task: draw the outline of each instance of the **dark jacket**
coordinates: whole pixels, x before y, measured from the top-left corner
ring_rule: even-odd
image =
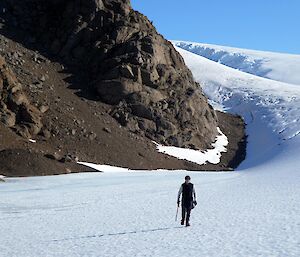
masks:
[[[194,187],[195,186],[191,183],[185,184],[187,183],[183,183],[180,188],[178,194],[178,202],[180,201],[180,197],[182,194],[182,206],[184,206],[186,208],[192,208],[192,205],[193,201],[196,201],[196,195]]]

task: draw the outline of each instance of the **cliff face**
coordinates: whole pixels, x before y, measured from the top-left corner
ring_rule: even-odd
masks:
[[[180,56],[169,42],[157,33],[150,21],[143,15],[131,9],[129,0],[44,0],[3,0],[0,4],[3,11],[1,15],[6,23],[14,26],[23,31],[23,38],[30,43],[37,43],[41,45],[54,55],[64,59],[69,64],[76,64],[77,69],[87,74],[89,79],[81,86],[98,97],[100,101],[112,105],[110,113],[122,126],[126,126],[129,130],[146,136],[151,139],[164,144],[201,149],[209,147],[217,133],[217,117],[214,111],[203,94],[199,85],[194,80],[191,73]]]

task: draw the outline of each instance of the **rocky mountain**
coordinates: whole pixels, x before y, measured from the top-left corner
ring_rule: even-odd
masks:
[[[20,80],[18,81],[1,58],[1,77],[4,82],[1,91],[1,121],[24,138],[40,137],[45,139],[48,143],[47,152],[55,145],[54,137],[60,141],[60,145],[56,147],[67,156],[70,151],[77,152],[72,160],[78,159],[97,162],[103,162],[137,168],[154,168],[140,161],[144,154],[129,151],[131,155],[137,156],[137,162],[122,161],[122,157],[105,157],[95,151],[92,158],[87,152],[90,142],[75,143],[81,135],[85,137],[87,130],[82,123],[82,115],[96,128],[86,136],[95,144],[101,135],[124,131],[118,140],[127,141],[135,134],[135,144],[147,145],[146,149],[151,149],[152,158],[157,155],[148,143],[153,140],[162,144],[203,150],[210,147],[217,134],[217,128],[222,123],[202,92],[200,85],[196,83],[190,71],[186,66],[182,58],[169,41],[165,40],[146,17],[132,9],[129,0],[67,0],[63,1],[53,0],[44,1],[34,0],[2,0],[0,4],[1,34],[10,41],[3,49],[3,56],[10,61],[15,57],[16,61],[11,63]],[[244,137],[242,122],[236,116],[231,127],[238,127],[239,137],[232,144],[232,148],[221,167],[229,167],[228,163],[235,159],[239,141]],[[72,113],[78,102],[83,100],[88,104],[93,102],[95,109],[83,112],[84,108],[75,114],[72,124],[63,116]],[[96,121],[88,117],[91,111],[98,115],[98,107],[103,117],[109,120],[109,125],[102,120]],[[77,91],[75,96],[68,88],[58,89],[56,77],[60,77],[64,85]],[[63,94],[69,102],[67,114],[61,99]],[[184,161],[174,160],[173,168],[184,167]],[[21,51],[13,54],[11,46],[16,41]],[[44,88],[40,88],[46,80],[51,83],[49,92]],[[170,167],[159,160],[156,167]],[[69,74],[69,78],[62,78],[59,73]],[[72,137],[74,141],[71,145],[67,137]],[[44,69],[47,75],[38,74]],[[59,63],[61,71],[53,63]],[[154,160],[166,159],[160,156]],[[67,128],[66,135],[61,132]],[[25,92],[30,96],[28,101]],[[41,62],[44,67],[38,67]],[[124,145],[118,151],[124,150]]]

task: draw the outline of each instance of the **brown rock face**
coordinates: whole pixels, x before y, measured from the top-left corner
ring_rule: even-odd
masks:
[[[63,58],[67,63],[76,64],[78,68],[88,73],[90,79],[86,86],[98,96],[100,100],[112,106],[111,115],[123,125],[128,127],[131,131],[143,134],[150,138],[163,144],[203,149],[209,147],[217,133],[217,117],[214,111],[203,94],[199,85],[194,80],[191,73],[181,57],[170,43],[157,33],[153,25],[144,15],[132,10],[129,0],[67,0],[63,1],[53,0],[42,1],[36,0],[3,0],[1,5],[6,11],[1,16],[23,30],[29,41],[41,43],[54,54]],[[36,111],[27,108],[21,112],[29,124],[37,120]],[[15,117],[13,112],[5,112],[7,126],[13,126]],[[38,129],[31,131],[36,133]]]
[[[13,128],[22,136],[30,138],[31,136],[39,133],[42,127],[41,118],[41,114],[39,110],[32,105],[31,105],[26,96],[23,92],[21,86],[12,72],[6,64],[4,59],[0,55],[0,122],[1,122],[8,127]]]

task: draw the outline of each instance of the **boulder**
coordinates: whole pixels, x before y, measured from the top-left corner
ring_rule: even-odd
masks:
[[[40,132],[43,125],[41,121],[41,113],[36,107],[31,104],[22,89],[22,87],[6,63],[3,57],[0,56],[0,121],[6,126],[11,128],[15,128],[18,134],[26,138],[30,138]]]
[[[7,110],[3,110],[0,114],[0,122],[2,122],[5,126],[10,127],[10,128],[15,126],[16,122],[16,117],[15,113],[11,112],[13,111]]]

